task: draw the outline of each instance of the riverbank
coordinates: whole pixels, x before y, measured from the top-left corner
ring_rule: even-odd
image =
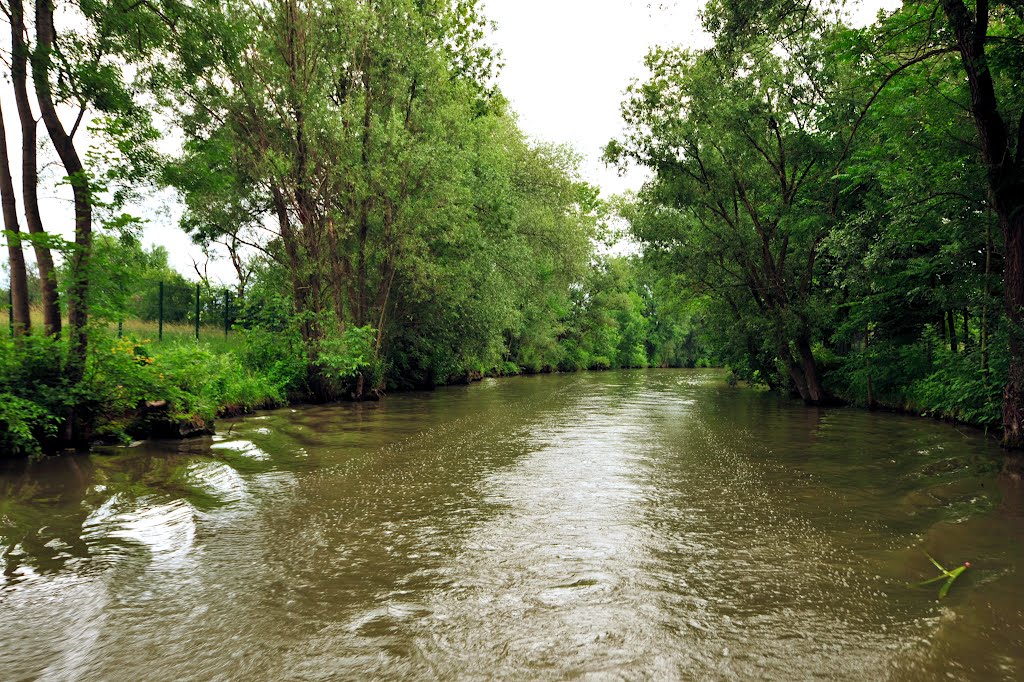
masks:
[[[793,394],[786,398],[802,404],[809,409],[830,409],[845,408],[872,413],[881,413],[927,421],[939,422],[960,431],[961,427],[979,437],[999,443],[1002,435],[996,416],[985,410],[972,410],[971,414],[984,416],[984,418],[972,420],[963,418],[961,410],[948,411],[937,405],[924,405],[905,402],[899,403],[876,400],[869,404],[857,395],[837,395],[834,404],[815,406],[806,406],[797,395]],[[1005,459],[1005,473],[1018,480],[1024,480],[1024,453],[1004,449]],[[740,381],[730,374],[727,380],[730,384],[742,389],[778,393],[763,385]]]
[[[257,410],[309,403],[308,367],[300,343],[294,338],[257,329],[233,331],[231,335],[198,341],[187,334],[168,334],[163,342],[155,341],[142,330],[130,330],[120,339],[112,328],[95,332],[86,375],[78,386],[69,386],[58,361],[65,354],[60,342],[37,336],[0,342],[0,453],[4,456],[34,456],[69,449],[85,449],[94,444],[120,444],[152,438],[184,438],[213,433],[217,419],[249,414]],[[429,375],[413,380],[385,369],[380,361],[368,362],[373,334],[365,329],[350,329],[325,357],[335,385],[331,397],[343,400],[376,400],[389,393],[471,383],[486,378],[610,368],[608,357],[577,357],[554,365],[536,360],[519,365],[510,361],[462,369],[440,377]],[[934,376],[925,387],[906,392],[927,399],[928,403],[887,401],[882,396],[869,405],[854,393],[835,391],[855,407],[935,419],[996,434],[991,406],[965,410],[941,391],[941,375]],[[72,434],[65,426],[75,417],[88,427]]]
[[[197,341],[185,335],[172,335],[161,342],[131,331],[121,338],[108,329],[93,333],[85,378],[72,386],[62,370],[60,359],[66,354],[62,343],[40,335],[0,340],[0,457],[36,456],[89,448],[94,444],[121,444],[153,438],[185,438],[213,433],[217,418],[240,416],[264,409],[319,402],[376,400],[389,393],[447,385],[468,384],[484,378],[610,368],[606,357],[585,365],[517,364],[508,360],[490,367],[477,366],[431,379],[414,381],[388,374],[369,348],[374,336],[365,329],[351,329],[323,355],[323,373],[332,383],[331,400],[310,400],[309,368],[300,343],[290,336],[258,330],[235,331],[229,338]]]

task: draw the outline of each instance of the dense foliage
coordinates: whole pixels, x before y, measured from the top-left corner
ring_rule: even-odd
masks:
[[[27,24],[17,0],[9,3],[12,32],[20,37],[40,103],[83,111],[76,124],[50,116],[45,124],[77,206],[75,242],[19,232],[17,211],[9,212],[11,294],[17,300],[13,339],[2,341],[0,444],[4,452],[31,453],[89,441],[205,429],[216,415],[298,400],[373,399],[390,390],[429,387],[493,375],[713,362],[700,348],[692,313],[634,259],[597,256],[595,242],[607,211],[594,188],[579,180],[578,159],[570,149],[527,141],[494,81],[499,55],[486,43],[487,25],[475,0],[292,0],[217,2],[43,2]],[[180,225],[202,248],[226,247],[239,280],[232,297],[202,281],[198,286],[169,267],[166,251],[140,246],[141,222],[124,211],[153,185],[174,189],[186,206]],[[154,324],[196,323],[196,313],[234,327],[229,339],[211,346],[174,331],[158,341]],[[26,242],[64,255],[49,277],[35,276],[16,257]],[[54,281],[60,314],[33,335],[30,303],[41,304],[42,283]],[[53,22],[54,13],[71,15],[87,32],[62,31]],[[160,156],[161,137],[182,141],[179,153]],[[93,120],[89,148],[77,136],[82,120]],[[26,189],[39,180],[26,172]]]
[[[205,430],[216,415],[301,400],[376,399],[388,391],[470,381],[488,375],[632,367],[728,364],[734,375],[822,404],[844,401],[901,408],[1002,428],[1006,446],[1024,446],[1024,16],[1017,0],[967,5],[961,0],[911,2],[862,29],[845,25],[841,5],[787,0],[711,0],[702,15],[715,44],[707,50],[655,47],[623,107],[627,133],[606,148],[609,162],[645,166],[652,178],[638,194],[615,205],[643,250],[639,256],[601,256],[596,246],[612,211],[580,177],[572,150],[527,140],[494,80],[500,65],[478,0],[154,0],[42,0],[27,9],[21,0],[2,0],[11,33],[9,71],[21,135],[21,193],[14,186],[5,125],[0,111],[0,193],[9,258],[12,337],[0,343],[0,452],[21,454],[158,433]],[[140,246],[143,222],[129,213],[157,189],[176,192],[185,207],[180,226],[204,249],[225,248],[238,278],[231,293],[172,271],[165,251]],[[37,112],[62,176],[55,190],[74,200],[74,240],[48,234],[38,208]],[[169,325],[215,321],[234,330],[224,342],[199,342],[178,331],[153,340],[157,317]]]
[[[738,377],[795,393],[809,403],[850,402],[893,407],[1003,428],[1007,446],[1018,445],[1020,421],[1020,318],[1024,292],[1017,262],[1023,257],[1024,141],[1024,22],[1018,2],[966,6],[959,0],[908,3],[861,30],[845,25],[832,5],[774,1],[719,0],[708,4],[703,19],[716,44],[709,49],[654,48],[648,58],[649,79],[634,84],[622,109],[629,132],[606,148],[609,161],[646,165],[654,177],[623,211],[644,247],[648,264],[702,302],[709,338]]]

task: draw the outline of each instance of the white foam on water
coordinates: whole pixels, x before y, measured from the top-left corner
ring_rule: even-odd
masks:
[[[230,465],[220,462],[194,462],[187,467],[188,482],[224,502],[238,501],[244,497],[246,493],[245,483],[240,474]]]
[[[264,451],[251,441],[245,440],[232,440],[213,443],[211,447],[215,449],[229,450],[251,459],[262,461],[270,458],[269,454]]]

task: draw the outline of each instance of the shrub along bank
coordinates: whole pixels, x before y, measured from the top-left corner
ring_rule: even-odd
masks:
[[[70,381],[61,361],[66,357],[65,342],[39,334],[0,338],[0,455],[31,456],[96,442],[119,443],[150,437],[180,437],[210,432],[216,418],[316,399],[313,382],[328,382],[333,399],[377,399],[387,392],[474,381],[482,377],[626,367],[711,365],[715,361],[699,331],[700,320],[666,296],[658,297],[642,266],[635,259],[615,258],[595,262],[563,302],[543,323],[534,320],[526,333],[504,333],[505,341],[483,353],[473,346],[472,319],[466,316],[464,333],[441,334],[437,324],[415,337],[407,329],[386,352],[377,352],[378,331],[370,327],[350,327],[321,341],[314,371],[301,332],[302,316],[293,314],[273,296],[252,291],[228,339],[198,341],[185,334],[166,334],[162,343],[136,323],[119,339],[113,325],[91,328],[86,368],[81,382]]]

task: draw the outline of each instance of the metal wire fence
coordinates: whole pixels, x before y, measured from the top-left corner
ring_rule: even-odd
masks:
[[[136,297],[137,302],[144,300],[151,305],[138,305],[112,314],[108,311],[103,315],[115,329],[119,337],[126,333],[143,333],[155,336],[157,341],[163,341],[166,335],[179,338],[186,335],[193,335],[196,340],[222,334],[225,339],[231,335],[233,325],[241,308],[240,303],[234,293],[228,288],[219,289],[196,284],[190,300],[186,303],[180,286],[169,292],[164,282],[159,282],[154,292],[141,292]],[[9,287],[2,299],[6,307],[10,334],[14,333],[14,310],[12,293]],[[33,327],[41,326],[41,313],[33,307]]]

